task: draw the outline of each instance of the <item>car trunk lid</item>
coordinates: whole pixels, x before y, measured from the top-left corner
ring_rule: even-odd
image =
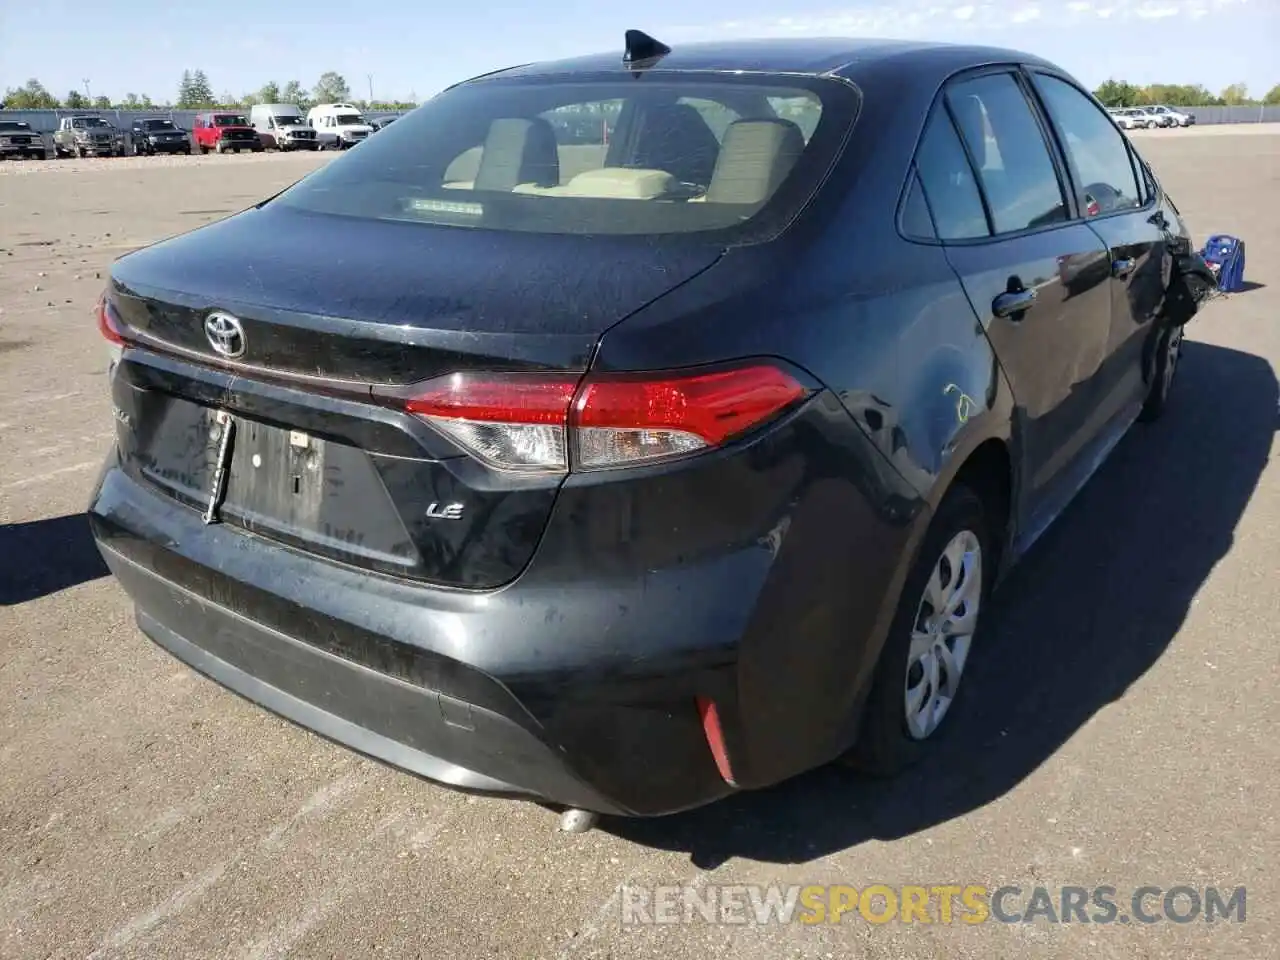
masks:
[[[600,336],[608,327],[713,264],[721,251],[708,246],[480,231],[338,217],[267,206],[131,254],[116,263],[108,299],[130,342],[112,384],[124,468],[165,494],[216,519],[315,553],[378,571],[461,587],[495,587],[517,576],[532,554],[554,503],[559,477],[516,478],[488,469],[420,419],[373,396],[409,396],[415,383],[467,370],[585,370]],[[221,312],[238,326],[239,356],[222,356],[205,326],[213,312]]]

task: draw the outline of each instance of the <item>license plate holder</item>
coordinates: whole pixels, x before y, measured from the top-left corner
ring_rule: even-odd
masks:
[[[208,498],[202,518],[207,526],[219,521],[218,511],[225,497],[228,483],[236,429],[236,419],[225,411],[214,411],[210,430],[209,441],[217,444],[213,471]]]

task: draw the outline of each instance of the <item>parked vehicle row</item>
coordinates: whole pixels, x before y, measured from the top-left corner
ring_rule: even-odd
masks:
[[[1149,129],[1175,127],[1187,127],[1195,124],[1196,118],[1194,114],[1177,110],[1162,105],[1139,107],[1109,108],[1108,112],[1122,129]]]
[[[367,121],[353,104],[321,104],[304,115],[295,104],[263,104],[251,106],[248,116],[238,111],[208,111],[196,115],[191,130],[186,130],[167,117],[141,118],[133,121],[128,130],[119,129],[102,116],[89,114],[64,117],[51,137],[54,158],[71,157],[182,154],[218,152],[345,149],[360,143],[398,118],[391,116]],[[46,135],[24,121],[0,120],[0,160],[11,158],[47,159]]]

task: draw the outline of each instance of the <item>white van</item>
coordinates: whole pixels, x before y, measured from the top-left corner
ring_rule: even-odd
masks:
[[[372,127],[368,124],[355,106],[347,103],[318,104],[308,112],[307,119],[316,132],[317,142],[321,150],[330,148],[345,149],[363,141],[372,133]]]
[[[257,104],[250,108],[249,122],[257,133],[264,147],[283,151],[300,149],[315,150],[318,144],[315,131],[302,116],[299,107],[293,104]]]

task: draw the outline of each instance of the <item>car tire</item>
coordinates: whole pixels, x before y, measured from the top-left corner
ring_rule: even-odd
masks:
[[[973,489],[959,483],[947,492],[928,529],[902,592],[897,610],[878,662],[856,742],[845,759],[850,766],[875,776],[891,776],[917,763],[945,732],[980,625],[979,616],[990,592],[994,571],[992,538],[983,501]],[[940,628],[955,621],[937,616],[936,602],[961,600],[957,609],[964,611],[967,632],[948,633]]]
[[[1183,341],[1183,326],[1174,326],[1169,328],[1160,334],[1157,346],[1154,371],[1150,388],[1139,417],[1144,422],[1153,422],[1159,419],[1166,411],[1173,383],[1182,353]]]

